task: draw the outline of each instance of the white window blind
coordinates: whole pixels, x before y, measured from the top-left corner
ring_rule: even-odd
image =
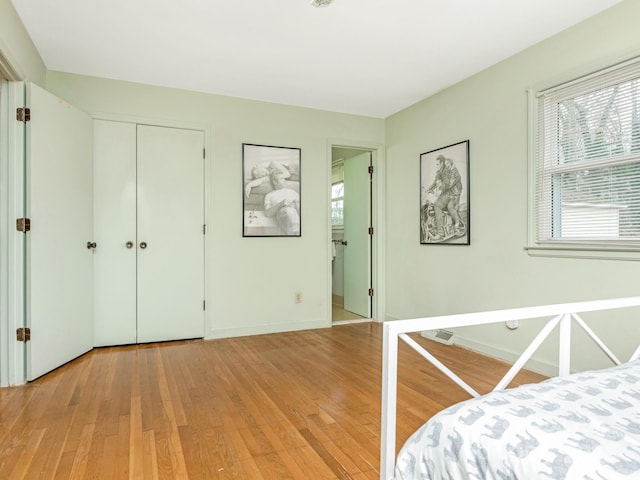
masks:
[[[626,245],[640,245],[640,58],[538,93],[538,118],[536,154],[536,194],[535,198],[536,238],[538,243]]]

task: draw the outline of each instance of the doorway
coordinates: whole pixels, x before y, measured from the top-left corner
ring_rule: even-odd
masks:
[[[367,321],[372,318],[373,306],[373,216],[372,212],[373,154],[371,150],[352,147],[332,146],[331,189],[331,244],[332,258],[331,262],[332,294],[332,325],[347,322]]]
[[[7,152],[5,147],[8,133],[5,125],[8,115],[6,104],[6,81],[3,75],[2,67],[0,70],[0,245],[8,245],[8,229],[5,222],[8,217],[7,174],[8,169]],[[7,385],[9,377],[7,347],[8,343],[8,336],[10,331],[8,323],[9,319],[8,312],[8,292],[7,287],[9,278],[8,275],[8,257],[6,248],[0,249],[0,263],[3,267],[0,274],[0,387]],[[0,63],[2,63],[2,58],[0,55]]]

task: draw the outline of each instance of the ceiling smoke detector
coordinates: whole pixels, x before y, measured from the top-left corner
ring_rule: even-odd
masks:
[[[313,0],[311,3],[312,6],[317,7],[326,7],[330,5],[333,1],[334,0]]]

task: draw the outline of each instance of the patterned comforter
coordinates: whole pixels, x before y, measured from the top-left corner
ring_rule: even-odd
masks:
[[[499,480],[562,479],[600,480],[605,479],[640,479],[640,360],[603,370],[580,373],[489,394],[457,404],[437,414],[409,438],[398,455],[395,472],[395,480],[426,479],[495,479]]]

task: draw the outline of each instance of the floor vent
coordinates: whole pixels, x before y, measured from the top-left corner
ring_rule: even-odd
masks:
[[[438,342],[447,345],[452,345],[454,342],[454,333],[451,331],[439,329],[437,330],[425,331],[421,332],[421,336]]]

